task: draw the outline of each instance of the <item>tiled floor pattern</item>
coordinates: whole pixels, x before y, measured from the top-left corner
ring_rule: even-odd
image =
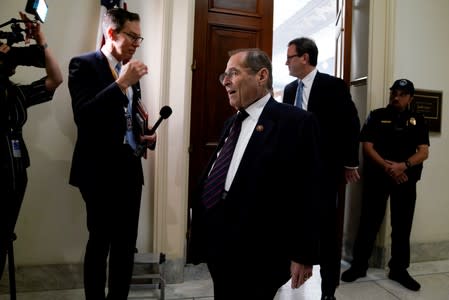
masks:
[[[400,299],[449,300],[449,260],[433,262],[413,263],[409,269],[410,274],[422,285],[421,290],[417,292],[409,291],[386,277],[386,271],[382,269],[369,269],[366,277],[353,283],[342,283],[335,294],[338,300],[393,300]],[[212,282],[209,278],[188,280],[180,284],[169,284],[166,288],[166,299],[187,300],[213,300]],[[292,290],[287,282],[280,289],[274,300],[311,300],[320,299],[320,286],[319,267],[314,267],[314,275],[299,289]],[[72,290],[57,290],[41,292],[17,293],[17,300],[80,300],[84,299],[82,288]],[[159,291],[133,288],[128,299],[150,300],[159,299]],[[9,295],[0,295],[0,300],[10,300]],[[342,270],[346,269],[347,265],[343,265]]]

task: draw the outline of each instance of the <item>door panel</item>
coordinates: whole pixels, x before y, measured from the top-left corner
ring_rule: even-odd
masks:
[[[244,1],[240,0],[212,0],[211,3],[211,9],[218,8],[229,10],[230,12],[234,12],[238,11],[240,12],[257,13],[257,7],[258,1],[256,0],[248,0]]]

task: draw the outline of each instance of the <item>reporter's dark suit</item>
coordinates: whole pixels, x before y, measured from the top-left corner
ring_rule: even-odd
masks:
[[[348,87],[342,79],[323,73],[317,72],[309,95],[307,111],[311,112],[317,117],[320,127],[322,156],[324,165],[322,183],[320,190],[325,208],[321,223],[323,229],[323,259],[321,259],[321,267],[323,291],[328,290],[332,296],[339,283],[340,261],[340,251],[337,247],[340,243],[331,243],[330,239],[336,239],[337,231],[336,222],[337,191],[339,185],[344,183],[344,167],[356,167],[360,163],[358,158],[360,123],[357,110],[352,100]],[[298,84],[298,79],[287,85],[284,90],[283,102],[294,105],[296,92]]]
[[[318,248],[318,233],[314,225],[316,213],[317,192],[315,188],[320,165],[318,159],[316,119],[309,113],[294,107],[279,103],[271,98],[265,106],[249,141],[233,181],[226,198],[207,211],[204,207],[199,196],[195,197],[193,205],[191,246],[193,263],[207,262],[209,266],[215,267],[219,278],[214,278],[214,284],[230,284],[222,295],[215,295],[216,299],[242,299],[247,296],[253,299],[265,299],[290,278],[290,260],[304,264],[316,263]],[[205,180],[219,150],[223,144],[235,115],[226,124],[221,140],[203,176],[198,192],[200,195]]]
[[[87,299],[104,299],[104,289],[106,278],[106,262],[109,253],[109,299],[118,298],[127,298],[131,277],[137,232],[143,176],[141,159],[135,156],[130,146],[123,142],[127,126],[124,110],[128,103],[127,98],[116,83],[107,59],[101,51],[97,51],[73,58],[69,66],[69,85],[75,122],[78,130],[78,135],[74,151],[69,183],[79,188],[86,203],[89,238],[86,250],[85,263],[85,287]],[[133,105],[140,96],[140,89],[135,85]]]

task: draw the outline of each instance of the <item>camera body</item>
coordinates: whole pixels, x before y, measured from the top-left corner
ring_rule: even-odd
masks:
[[[20,23],[26,23],[26,21],[14,19],[0,25],[1,28],[7,25],[11,24],[11,31],[9,32],[0,31],[0,39],[6,40],[6,44],[11,47],[7,53],[0,52],[0,80],[4,80],[7,79],[14,74],[15,68],[20,65],[25,66],[32,66],[40,68],[45,67],[45,52],[43,47],[38,45],[34,45],[22,47],[12,47],[13,44],[21,42],[25,40],[24,34],[25,29],[21,28]],[[27,0],[25,11],[34,15],[36,19],[43,23],[45,21],[48,10],[48,6],[44,0]],[[4,43],[0,42],[0,46]]]
[[[7,53],[0,52],[0,81],[7,79],[14,74],[16,67],[20,65],[23,66],[32,66],[40,68],[45,68],[45,50],[42,46],[38,45],[30,45],[32,46],[20,47],[11,47]]]
[[[6,32],[0,31],[0,39],[6,39],[7,41],[7,45],[10,46],[15,43],[17,43],[23,41],[24,41],[24,37],[22,33],[25,30],[23,29],[22,29],[18,23],[13,23],[11,26],[11,32]]]

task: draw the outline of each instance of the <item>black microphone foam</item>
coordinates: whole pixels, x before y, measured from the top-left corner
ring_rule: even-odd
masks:
[[[172,109],[168,106],[163,106],[160,111],[160,115],[163,119],[167,119],[172,113]]]

